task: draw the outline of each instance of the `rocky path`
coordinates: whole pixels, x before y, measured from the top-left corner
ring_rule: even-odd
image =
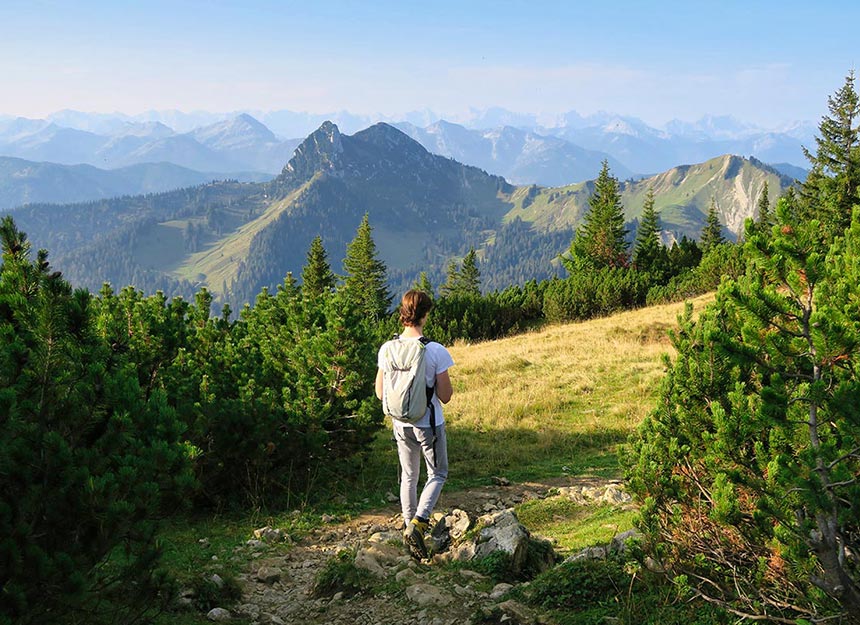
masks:
[[[496,585],[488,578],[468,568],[468,561],[459,567],[443,566],[444,561],[458,559],[448,551],[435,555],[431,561],[415,562],[404,551],[398,529],[400,521],[396,502],[388,508],[366,513],[345,523],[331,522],[295,543],[279,545],[277,541],[283,537],[274,529],[260,532],[259,537],[246,545],[248,566],[239,579],[243,592],[242,601],[230,612],[215,610],[209,614],[210,620],[228,622],[238,617],[249,623],[263,625],[402,625],[412,623],[424,625],[461,625],[471,623],[497,623],[524,624],[549,623],[548,618],[502,597],[511,587],[505,584]],[[577,480],[565,478],[553,482],[509,484],[502,480],[495,486],[444,494],[436,509],[444,511],[463,510],[470,519],[510,516],[510,509],[524,501],[562,492],[582,497],[585,492],[591,500],[610,495],[618,490],[612,483],[599,480]],[[376,593],[362,592],[351,596],[343,591],[321,597],[314,593],[314,581],[330,560],[341,552],[356,554],[354,564],[376,578]]]

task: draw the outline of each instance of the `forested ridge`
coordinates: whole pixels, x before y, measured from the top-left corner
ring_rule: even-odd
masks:
[[[50,249],[54,263],[75,284],[97,291],[105,281],[115,286],[133,284],[148,293],[158,290],[190,299],[198,288],[206,286],[218,306],[228,302],[234,309],[252,301],[263,286],[274,288],[288,272],[300,273],[304,252],[318,233],[335,262],[344,258],[347,243],[365,212],[372,218],[381,255],[389,267],[389,287],[398,292],[407,288],[423,270],[435,284],[445,280],[448,262],[461,259],[474,247],[482,264],[484,292],[562,274],[557,256],[566,250],[574,230],[583,219],[594,182],[553,189],[511,186],[502,178],[430,153],[392,126],[378,124],[351,136],[342,136],[335,125],[326,122],[300,145],[280,175],[269,183],[219,182],[174,192],[63,206],[33,205],[16,210],[13,216],[35,246]],[[776,196],[791,183],[760,162],[736,157],[724,157],[694,166],[684,166],[642,181],[619,181],[631,242],[648,188],[654,187],[661,219],[661,237],[666,244],[699,237],[710,202],[716,205],[727,236],[736,237],[745,217],[754,213],[754,203],[766,183]]]

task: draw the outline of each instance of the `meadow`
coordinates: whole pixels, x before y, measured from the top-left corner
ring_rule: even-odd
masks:
[[[622,479],[625,442],[653,406],[664,371],[664,357],[673,353],[668,334],[685,305],[680,303],[645,308],[585,322],[551,326],[496,341],[449,346],[456,365],[451,371],[456,393],[445,409],[452,471],[445,492],[454,494],[489,485],[499,476],[507,480],[560,486],[580,480],[604,481]],[[379,433],[366,457],[342,483],[324,485],[329,490],[326,503],[310,503],[293,510],[255,512],[246,516],[210,516],[173,522],[163,534],[168,568],[185,584],[214,566],[224,578],[238,573],[245,564],[233,554],[263,524],[283,528],[295,537],[305,536],[324,525],[323,515],[332,515],[344,522],[373,510],[387,509],[391,515],[397,508],[386,497],[396,490],[397,461],[387,429]],[[608,540],[633,526],[634,510],[603,504],[583,506],[557,496],[524,502],[516,509],[522,521],[535,534],[552,540],[560,556]],[[700,311],[714,297],[708,294],[691,301],[695,311]],[[206,549],[200,549],[197,538],[208,538]],[[174,623],[167,614],[160,623]]]

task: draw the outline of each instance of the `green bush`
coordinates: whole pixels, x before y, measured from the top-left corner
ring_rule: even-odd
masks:
[[[545,288],[543,312],[547,321],[555,323],[589,319],[594,317],[607,315],[622,310],[630,309],[644,304],[649,282],[648,275],[629,268],[606,268],[598,270],[578,270],[565,279],[550,280]]]
[[[73,291],[58,272],[51,273],[44,251],[32,262],[25,235],[17,231],[10,217],[0,227],[4,256],[0,274],[0,494],[0,622],[31,623],[97,623],[108,617],[119,620],[157,609],[164,598],[165,581],[156,571],[160,552],[154,538],[158,516],[179,506],[192,482],[181,438],[182,426],[162,390],[142,388],[137,371],[116,357],[97,332],[91,296],[85,291]]]
[[[590,605],[608,601],[624,592],[630,586],[631,575],[625,570],[623,561],[617,558],[591,559],[586,558],[562,564],[540,575],[532,581],[526,593],[527,601],[532,605],[552,609],[582,609]]]

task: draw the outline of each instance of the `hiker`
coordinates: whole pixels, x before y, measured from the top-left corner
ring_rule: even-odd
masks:
[[[400,467],[400,499],[404,524],[404,541],[413,556],[421,560],[429,556],[423,539],[432,513],[448,474],[448,460],[445,427],[441,404],[449,402],[454,391],[447,371],[455,363],[446,348],[423,337],[423,329],[433,302],[427,293],[414,289],[408,291],[401,300],[400,319],[403,329],[399,336],[383,345],[379,350],[376,383],[376,395],[383,403],[383,410],[392,417],[394,438],[397,445]],[[408,352],[414,355],[413,365],[424,368],[424,382],[415,379],[416,390],[411,403],[416,403],[415,395],[421,394],[421,406],[411,410],[412,417],[392,407],[409,392],[396,388],[396,375],[408,375],[406,368],[391,362],[412,356],[399,356]],[[422,456],[427,470],[427,480],[418,498],[418,483]]]

